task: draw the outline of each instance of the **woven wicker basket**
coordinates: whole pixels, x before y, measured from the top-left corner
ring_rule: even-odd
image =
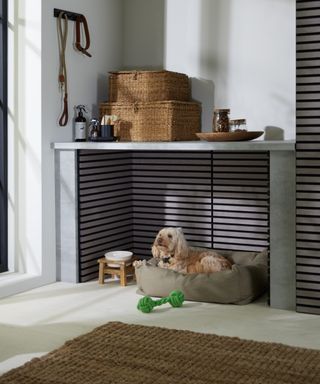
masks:
[[[110,72],[109,81],[109,96],[108,100],[111,102],[146,102],[172,100],[189,101],[191,94],[188,76],[184,74],[168,71],[121,71],[119,72]]]
[[[200,104],[192,102],[166,101],[160,102],[138,103],[131,104],[125,103],[100,103],[100,118],[105,114],[118,116],[120,120],[115,127],[115,135],[120,137],[120,141],[182,141],[199,140],[195,133],[200,132],[201,122],[201,109]]]

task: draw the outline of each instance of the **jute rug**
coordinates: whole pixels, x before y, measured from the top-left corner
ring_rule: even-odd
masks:
[[[208,383],[221,384],[248,384],[252,383],[269,384],[299,384],[320,383],[320,351],[289,347],[281,344],[257,342],[206,334],[137,325],[129,325],[118,322],[111,322],[73,340],[69,341],[62,347],[41,358],[34,359],[30,362],[3,375],[0,379],[0,384],[101,384],[117,383],[162,384],[178,383],[183,384],[204,384]]]

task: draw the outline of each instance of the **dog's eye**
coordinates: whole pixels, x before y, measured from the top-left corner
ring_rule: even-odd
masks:
[[[172,234],[168,234],[168,238],[172,239]]]

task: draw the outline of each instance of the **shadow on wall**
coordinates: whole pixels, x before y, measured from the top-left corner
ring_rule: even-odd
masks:
[[[97,79],[97,97],[98,103],[107,101],[108,99],[108,74],[107,72],[103,74],[99,72]],[[91,114],[92,118],[99,118],[99,105],[97,104],[92,104],[91,109],[92,109]]]
[[[202,102],[202,130],[206,132],[211,132],[212,128],[213,108],[226,108],[230,107],[230,101],[228,97],[228,79],[229,75],[228,56],[230,28],[230,1],[214,0],[202,0],[200,3],[201,8],[199,24],[200,29],[199,38],[199,73],[201,77],[197,82],[193,81],[193,91],[195,98]],[[218,89],[219,95],[213,93]]]
[[[202,132],[212,132],[212,123],[214,100],[214,85],[213,81],[204,79],[196,78],[191,78],[192,100],[202,103]]]

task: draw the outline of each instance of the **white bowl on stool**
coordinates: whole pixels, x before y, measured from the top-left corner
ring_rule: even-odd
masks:
[[[108,266],[111,267],[119,267],[119,262],[126,262],[126,263],[130,261],[133,255],[133,253],[129,251],[112,251],[105,253],[105,257],[108,262]]]

